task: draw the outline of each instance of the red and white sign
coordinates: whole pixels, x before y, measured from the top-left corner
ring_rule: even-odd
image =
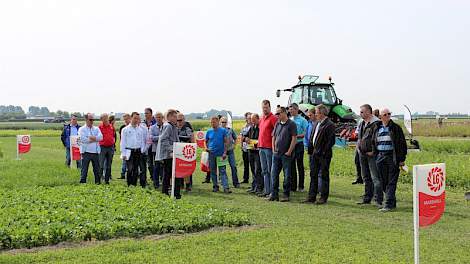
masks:
[[[414,166],[414,194],[417,201],[415,211],[415,215],[418,211],[419,223],[419,227],[423,227],[431,225],[438,222],[445,210],[445,185],[446,175],[445,164],[431,164],[429,165],[422,165]]]
[[[18,154],[21,154],[29,152],[31,148],[31,139],[30,135],[17,135],[17,144]]]
[[[78,143],[79,141],[79,136],[75,135],[77,136],[70,136],[70,147],[71,159],[74,160],[80,160],[81,158],[80,148]]]
[[[196,142],[198,147],[201,148],[205,148],[205,138],[206,132],[202,131],[197,131],[196,134]]]
[[[193,143],[174,143],[174,150],[173,154],[174,160],[174,174],[176,178],[185,178],[191,176],[195,170],[196,166],[197,144]]]

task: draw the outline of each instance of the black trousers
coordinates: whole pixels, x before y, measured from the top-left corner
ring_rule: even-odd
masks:
[[[297,183],[299,189],[304,189],[305,170],[304,169],[304,147],[303,142],[302,142],[295,144],[295,148],[292,155],[291,174],[291,191],[296,191],[297,189]],[[297,174],[298,176],[298,182],[297,179]]]
[[[355,161],[354,159],[356,170],[356,181],[360,183],[362,183],[364,182],[361,174],[361,168],[360,155],[357,150],[356,152],[355,150]]]
[[[382,188],[385,193],[385,207],[390,208],[396,208],[396,194],[397,184],[399,177],[399,165],[395,162],[394,162],[392,154],[384,154],[380,153],[377,157],[377,162],[378,174],[382,181]]]
[[[170,189],[172,174],[172,159],[164,159],[163,162],[163,180],[162,193],[167,194],[165,195],[170,195]],[[184,186],[184,178],[176,178],[175,181],[175,198],[180,200],[181,196],[181,187]]]
[[[252,190],[255,190],[259,192],[262,192],[264,188],[264,180],[262,174],[260,158],[259,151],[253,150],[249,150],[248,154],[249,158],[250,166],[253,178],[252,185]]]
[[[91,162],[93,167],[93,171],[96,185],[101,183],[101,171],[99,163],[99,154],[95,153],[91,153],[85,152],[86,153],[82,153],[82,163],[81,172],[80,183],[86,183],[89,166],[90,161]]]
[[[248,182],[249,180],[250,168],[250,164],[248,151],[242,151],[243,162],[244,168],[243,178],[243,182]]]
[[[128,186],[132,185],[136,186],[137,184],[137,178],[140,177],[140,185],[143,187],[145,187],[146,178],[142,179],[142,175],[140,171],[145,170],[145,166],[143,166],[143,162],[145,165],[145,160],[143,160],[144,154],[143,156],[140,150],[132,150],[129,158],[126,162],[127,170],[127,182]]]
[[[318,176],[321,170],[321,179],[322,181],[320,193],[321,193],[321,199],[327,201],[329,196],[329,189],[330,179],[329,170],[332,157],[322,157],[317,155],[313,155],[310,164],[310,179],[311,177],[308,199],[314,201],[316,200],[316,197],[319,191]]]

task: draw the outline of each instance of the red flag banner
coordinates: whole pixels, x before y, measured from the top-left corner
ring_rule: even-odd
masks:
[[[197,131],[196,134],[196,139],[197,147],[201,148],[205,148],[205,136],[206,132],[202,131]]]
[[[175,143],[174,150],[174,156],[175,178],[183,178],[191,176],[195,170],[196,166],[197,144],[193,143]]]
[[[80,160],[81,158],[80,148],[78,143],[79,141],[79,136],[70,136],[70,141],[71,155],[71,159],[74,160]]]
[[[17,135],[17,144],[18,152],[19,154],[23,154],[29,152],[31,148],[31,139],[30,135]]]
[[[445,210],[445,185],[446,175],[445,164],[432,164],[430,165],[422,165],[414,166],[415,194],[415,199],[418,199],[417,208],[415,208],[419,213],[419,227],[423,227],[431,225],[439,221]]]

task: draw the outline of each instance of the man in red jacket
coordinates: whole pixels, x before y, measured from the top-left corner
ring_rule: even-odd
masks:
[[[103,140],[99,142],[101,150],[100,155],[100,172],[105,174],[105,184],[109,184],[109,180],[111,175],[112,160],[113,160],[115,141],[115,132],[114,128],[110,123],[108,114],[101,114],[101,124],[98,126],[103,136]]]

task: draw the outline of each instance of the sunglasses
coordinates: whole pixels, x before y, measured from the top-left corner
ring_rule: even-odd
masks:
[[[228,122],[221,122],[222,124],[226,124]]]
[[[184,120],[179,119],[181,120],[177,120],[177,122],[182,122]]]
[[[277,113],[274,115],[278,116],[282,113]]]
[[[382,115],[384,116],[391,116],[391,113],[386,113],[384,114]]]

